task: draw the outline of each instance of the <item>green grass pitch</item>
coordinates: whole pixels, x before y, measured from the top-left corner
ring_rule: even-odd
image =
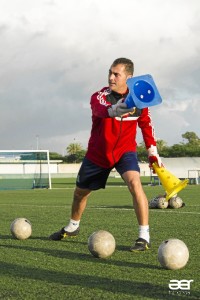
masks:
[[[74,179],[62,180],[53,180],[53,190],[0,191],[0,208],[1,212],[0,223],[0,299],[10,300],[53,299],[57,300],[72,299],[104,299],[108,300],[119,299],[200,299],[199,282],[199,226],[200,204],[199,200],[200,186],[196,185],[189,185],[178,194],[186,204],[185,208],[177,209],[150,209],[150,229],[152,246],[151,250],[141,253],[133,253],[129,251],[130,246],[138,236],[138,226],[132,206],[132,201],[129,193],[120,179],[109,179],[107,189],[93,192],[89,199],[88,204],[82,219],[80,235],[76,238],[57,242],[48,240],[50,234],[67,224],[70,214],[74,183]],[[161,267],[157,259],[158,248],[162,241],[169,238],[178,238],[184,241],[189,249],[190,257],[186,267],[180,270],[166,270]],[[116,249],[112,256],[106,259],[94,258],[90,253],[87,246],[88,237],[95,231],[100,229],[106,230],[112,233],[116,240]],[[10,231],[10,225],[17,217],[26,217],[32,224],[33,233],[29,239],[21,241],[12,238]],[[170,280],[193,280],[190,290],[177,290],[172,293],[169,289]],[[164,192],[162,186],[149,186],[144,183],[144,189],[149,199]]]

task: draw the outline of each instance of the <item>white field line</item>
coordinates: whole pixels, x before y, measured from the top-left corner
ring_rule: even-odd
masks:
[[[178,211],[173,209],[168,210],[166,209],[152,209],[148,211],[151,211],[165,213],[165,212],[170,213],[176,213],[183,214],[181,213],[185,214],[193,214],[195,215],[198,214],[196,215],[200,214],[200,212],[185,212],[181,211],[180,213],[179,209]],[[108,209],[119,210],[128,211],[132,210],[132,208],[128,209],[130,208],[119,208],[105,207],[107,206],[103,207],[104,206],[100,207],[90,207],[90,208],[88,207],[87,209]],[[190,206],[193,207],[195,206]]]
[[[71,207],[71,204],[67,205],[49,205],[42,205],[26,204],[22,205],[18,204],[10,204],[2,203],[0,206],[8,206],[27,207],[31,207],[50,208],[64,208]],[[200,213],[200,212],[189,212],[181,211],[178,209],[152,209],[148,210],[151,212],[166,213],[173,213],[184,214],[188,214],[199,215]],[[117,208],[106,206],[96,206],[92,207],[88,207],[85,209],[89,210],[93,210],[97,209],[98,210],[106,210],[104,209],[114,210],[129,211],[134,209],[132,208],[126,208],[120,207],[122,208]],[[200,205],[195,205],[193,206],[189,206],[192,207],[199,207]]]
[[[74,187],[69,187],[65,188],[53,188],[50,190],[73,190],[76,188]],[[117,188],[126,188],[127,190],[127,187],[125,186],[115,186],[117,187],[113,186],[108,186],[110,187],[106,187],[106,189],[110,188],[114,188],[112,187]]]

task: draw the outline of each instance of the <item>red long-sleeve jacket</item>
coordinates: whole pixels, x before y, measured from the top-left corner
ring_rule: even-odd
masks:
[[[149,108],[145,108],[141,110],[136,108],[134,113],[129,113],[121,118],[117,117],[113,118],[109,117],[108,110],[109,107],[114,104],[121,98],[127,95],[121,95],[111,91],[108,87],[104,87],[101,91],[94,93],[91,98],[92,120],[92,125],[91,134],[88,145],[88,149],[86,155],[87,158],[99,166],[106,168],[114,167],[114,165],[124,153],[131,151],[136,151],[136,147],[137,145],[136,140],[137,124],[141,129],[144,141],[147,149],[152,145],[156,146],[156,142],[154,134],[154,129],[151,118]]]

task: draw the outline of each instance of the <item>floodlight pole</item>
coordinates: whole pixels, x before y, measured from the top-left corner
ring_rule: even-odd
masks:
[[[36,150],[39,150],[39,135],[36,135]]]

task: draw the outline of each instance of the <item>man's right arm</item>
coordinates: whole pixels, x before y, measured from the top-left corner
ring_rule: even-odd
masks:
[[[104,88],[100,91],[92,95],[90,105],[91,103],[91,107],[93,114],[94,115],[101,118],[107,118],[112,117],[110,118],[118,117],[122,117],[123,115],[133,111],[135,109],[133,108],[127,108],[126,104],[124,102],[123,104],[123,99],[119,100],[116,104],[112,105],[111,104],[111,103],[107,101],[106,96],[107,95],[109,90]]]
[[[108,109],[111,105],[106,99],[106,95],[107,95],[109,90],[105,88],[102,89],[102,90],[95,93],[91,96],[91,99],[90,103],[93,116],[94,115],[101,118],[105,118],[109,117],[108,113]]]

